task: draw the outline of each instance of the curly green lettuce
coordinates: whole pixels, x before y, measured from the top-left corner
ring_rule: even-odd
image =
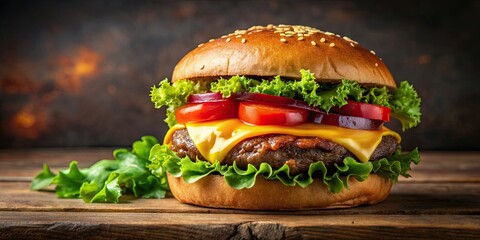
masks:
[[[188,157],[180,158],[166,145],[160,145],[154,137],[145,136],[133,144],[131,152],[126,149],[118,149],[114,151],[115,160],[101,160],[87,168],[79,169],[76,161],[72,161],[68,169],[62,170],[57,174],[53,173],[47,165],[43,165],[43,171],[38,174],[31,183],[31,190],[41,190],[55,184],[55,192],[59,198],[82,198],[85,203],[118,203],[123,195],[128,193],[140,198],[164,198],[169,189],[167,178],[167,173],[177,177],[182,177],[187,183],[192,183],[211,174],[221,174],[229,186],[236,189],[249,188],[254,187],[256,179],[260,176],[270,180],[279,181],[286,186],[297,186],[306,187],[315,181],[322,181],[332,193],[338,193],[348,186],[349,179],[353,177],[359,181],[364,181],[370,174],[375,173],[390,179],[395,183],[399,176],[409,177],[408,172],[412,163],[419,164],[420,158],[417,148],[410,152],[402,154],[400,149],[392,156],[372,162],[361,163],[350,157],[345,158],[342,164],[335,164],[334,169],[327,169],[321,161],[311,164],[307,174],[291,175],[288,165],[284,165],[278,169],[273,169],[268,163],[263,163],[257,168],[252,165],[248,165],[247,169],[240,169],[236,164],[230,165],[223,165],[218,162],[212,163],[204,161],[191,161]]]
[[[373,87],[367,88],[362,86],[355,81],[345,79],[336,83],[320,83],[315,80],[314,74],[307,70],[300,70],[301,78],[298,80],[282,80],[279,75],[269,80],[259,80],[253,79],[243,76],[234,76],[227,79],[221,78],[206,85],[198,88],[198,84],[188,80],[179,80],[171,84],[166,79],[161,82],[158,87],[153,86],[150,95],[155,107],[167,106],[167,117],[166,121],[171,128],[176,122],[174,114],[174,110],[185,104],[189,95],[204,91],[209,91],[221,93],[224,98],[229,98],[233,93],[247,92],[261,93],[292,98],[304,101],[311,106],[316,107],[328,112],[334,106],[340,107],[347,104],[347,99],[384,106],[391,108],[392,116],[400,120],[403,130],[415,127],[420,123],[421,114],[420,109],[421,101],[418,94],[410,83],[403,81],[395,92],[391,92],[385,87]]]
[[[176,109],[186,104],[188,96],[196,93],[205,92],[209,87],[203,85],[199,82],[194,82],[189,80],[185,80],[177,81],[171,84],[168,79],[164,79],[157,86],[153,86],[150,92],[151,102],[154,103],[155,108],[167,107],[166,112],[166,117],[165,121],[168,125],[170,127],[176,124],[176,120],[174,112]]]
[[[398,119],[402,124],[403,131],[410,128],[416,127],[420,123],[421,115],[420,109],[421,99],[416,91],[411,84],[405,81],[402,81],[392,97],[389,102],[392,110],[392,116]]]
[[[58,172],[58,174],[54,174],[46,164],[43,165],[43,171],[38,174],[31,183],[31,190],[42,190],[53,184],[58,197],[63,198],[82,198],[85,203],[99,203],[103,202],[118,203],[121,197],[124,193],[133,193],[134,197],[149,198],[164,198],[167,191],[169,190],[166,176],[154,176],[147,167],[149,154],[152,147],[158,143],[157,139],[151,136],[143,136],[141,140],[133,143],[132,150],[122,149],[118,149],[113,152],[114,160],[101,160],[87,168],[79,169],[75,160],[71,162],[69,168]]]
[[[411,163],[418,164],[421,160],[417,149],[405,154],[401,153],[400,149],[391,157],[383,158],[374,162],[367,162],[361,163],[350,157],[345,158],[342,164],[335,164],[335,169],[327,169],[322,161],[316,162],[310,165],[307,174],[303,174],[291,175],[288,165],[284,165],[278,169],[274,169],[267,163],[263,163],[257,168],[252,165],[248,165],[247,169],[241,169],[237,167],[235,163],[232,165],[222,165],[217,162],[212,163],[205,161],[193,161],[187,156],[183,158],[179,157],[165,145],[158,144],[152,148],[149,160],[151,162],[148,167],[156,177],[163,177],[168,173],[176,177],[182,177],[187,183],[192,183],[211,174],[217,174],[222,175],[229,186],[236,189],[250,188],[254,186],[257,176],[261,176],[269,180],[277,180],[281,182],[286,186],[293,186],[298,185],[304,188],[316,181],[322,181],[332,193],[338,193],[348,186],[349,179],[352,177],[359,181],[364,181],[370,174],[374,173],[389,178],[395,183],[400,175],[409,177],[408,173]],[[314,176],[323,176],[317,180]]]
[[[240,76],[236,75],[228,79],[221,78],[216,81],[217,82],[212,82],[210,86],[210,90],[214,92],[218,92],[222,93],[223,98],[227,98],[231,97],[233,93],[235,93],[247,91],[253,87],[259,84],[259,81],[245,77],[246,76]]]

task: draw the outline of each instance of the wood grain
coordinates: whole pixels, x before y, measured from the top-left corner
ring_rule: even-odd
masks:
[[[113,149],[107,148],[81,148],[79,149],[35,149],[13,150],[0,150],[0,181],[31,181],[31,179],[41,171],[43,163],[48,163],[52,170],[56,172],[62,169],[68,168],[70,162],[74,160],[78,161],[78,167],[87,167],[91,165],[95,162],[101,159],[113,159]]]
[[[452,215],[465,214],[480,214],[480,183],[466,183],[461,185],[448,183],[435,184],[431,183],[398,183],[393,189],[386,201],[377,205],[345,209],[327,210],[290,211],[277,212],[281,214],[322,215],[339,214],[379,214],[383,215],[394,214],[448,214]],[[115,211],[120,212],[155,212],[170,213],[174,212],[183,213],[229,213],[233,214],[246,212],[238,210],[205,208],[180,203],[170,196],[164,199],[135,199],[131,196],[124,199],[123,203],[117,204],[86,204],[80,199],[58,199],[53,192],[43,191],[29,191],[29,184],[24,182],[0,182],[0,188],[3,192],[0,196],[0,211],[54,211],[65,212],[69,211],[84,212],[90,211],[103,212]],[[252,213],[259,214],[272,213],[263,211],[252,211]]]
[[[101,213],[89,212],[75,213],[69,212],[65,213],[51,212],[40,213],[36,212],[3,212],[0,216],[0,236],[7,238],[13,237],[56,238],[66,238],[76,233],[75,238],[138,238],[185,239],[189,238],[202,239],[309,239],[315,238],[330,239],[336,239],[340,237],[352,239],[404,239],[408,238],[423,239],[434,239],[448,238],[473,239],[480,236],[480,216],[469,216],[419,215],[414,217],[399,215],[378,216],[374,215],[349,215],[309,216],[289,215],[221,214],[146,213]]]
[[[65,168],[71,160],[78,160],[79,166],[86,167],[100,159],[111,159],[112,149],[45,149],[23,150],[0,150],[0,239],[21,239],[25,238],[44,239],[86,238],[91,239],[115,239],[119,238],[140,239],[148,238],[171,239],[336,239],[403,239],[407,238],[422,239],[480,239],[480,153],[424,152],[420,166],[414,166],[409,179],[401,178],[385,202],[372,206],[333,210],[293,211],[250,211],[204,208],[180,203],[170,196],[164,199],[136,199],[131,196],[125,196],[120,204],[85,204],[79,199],[58,199],[53,191],[29,191],[29,182],[41,169],[43,162],[48,163],[54,171]]]

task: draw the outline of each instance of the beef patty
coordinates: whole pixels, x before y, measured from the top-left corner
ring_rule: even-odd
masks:
[[[275,170],[286,164],[290,167],[290,173],[294,175],[307,172],[310,164],[319,161],[323,161],[327,168],[333,167],[335,163],[342,163],[345,157],[355,157],[352,153],[342,146],[331,141],[316,137],[303,137],[288,135],[279,135],[271,134],[245,139],[231,149],[222,163],[231,164],[235,161],[239,168],[246,169],[247,165],[251,164],[257,167],[263,162],[268,162]],[[178,156],[183,157],[187,156],[191,159],[205,160],[192,141],[186,129],[180,129],[173,133],[171,149],[176,152]],[[372,155],[370,161],[374,161],[389,156],[393,155],[397,148],[398,144],[395,138],[391,136],[384,136],[381,142]]]

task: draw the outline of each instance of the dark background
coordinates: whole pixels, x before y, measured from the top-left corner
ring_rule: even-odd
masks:
[[[0,1],[0,148],[23,147],[128,146],[142,135],[149,134],[162,138],[167,128],[163,121],[163,111],[154,109],[148,97],[150,87],[166,77],[170,78],[173,68],[183,55],[201,43],[228,33],[255,25],[277,24],[282,23],[307,25],[353,38],[368,49],[374,49],[387,65],[397,81],[408,80],[421,94],[423,118],[420,126],[403,134],[403,147],[408,149],[418,146],[424,150],[480,150],[480,142],[477,136],[480,132],[479,101],[480,80],[477,72],[480,66],[480,1],[177,1]],[[393,124],[393,128],[398,129],[398,124]]]

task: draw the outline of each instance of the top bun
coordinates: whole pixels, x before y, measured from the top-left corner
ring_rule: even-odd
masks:
[[[300,69],[307,69],[314,73],[317,81],[326,82],[334,82],[343,79],[355,80],[363,85],[386,86],[392,89],[396,88],[395,81],[383,61],[376,56],[374,52],[361,47],[358,43],[347,37],[342,37],[329,32],[324,32],[314,28],[303,26],[279,25],[269,25],[267,26],[255,26],[245,30],[238,30],[229,34],[200,45],[185,56],[176,66],[173,73],[172,81],[183,79],[197,80],[202,78],[223,77],[238,75],[268,77],[279,75],[285,77],[296,79],[300,78]]]

